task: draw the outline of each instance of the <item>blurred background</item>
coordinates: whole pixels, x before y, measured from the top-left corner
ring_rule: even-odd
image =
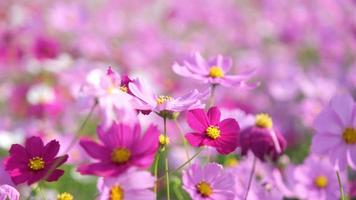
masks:
[[[217,104],[228,109],[238,109],[247,113],[268,112],[273,116],[275,124],[284,134],[288,141],[287,153],[293,162],[301,162],[307,153],[312,132],[311,125],[313,119],[332,95],[340,91],[348,91],[356,95],[356,0],[337,1],[333,0],[221,0],[217,1],[205,0],[72,0],[65,1],[31,0],[2,0],[0,4],[0,147],[2,156],[6,155],[9,147],[12,143],[21,143],[26,136],[40,133],[49,138],[58,138],[63,144],[68,143],[88,110],[77,98],[81,85],[85,82],[88,72],[96,67],[105,70],[109,65],[120,73],[145,79],[154,91],[172,94],[181,94],[192,89],[205,87],[200,83],[183,78],[173,73],[172,65],[194,52],[200,52],[207,58],[220,54],[234,58],[233,74],[253,68],[258,69],[253,81],[260,82],[260,86],[252,91],[235,88],[218,90]],[[81,196],[77,199],[91,199],[95,194],[95,178],[80,177],[74,173],[67,173],[61,181],[50,186],[59,191],[71,191]],[[79,162],[85,154],[76,146],[71,153],[71,163]],[[83,133],[95,134],[96,122],[94,117]],[[4,183],[8,181],[1,175],[0,182]],[[68,166],[69,171],[74,167]]]

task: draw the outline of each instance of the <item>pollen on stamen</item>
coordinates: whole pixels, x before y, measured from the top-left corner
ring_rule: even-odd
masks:
[[[124,192],[122,188],[118,185],[113,185],[115,186],[111,187],[110,192],[110,200],[123,200],[124,198]]]
[[[343,133],[342,136],[345,142],[345,143],[350,144],[356,144],[356,129],[354,128],[346,128]]]
[[[131,157],[131,153],[130,150],[129,150],[125,148],[116,148],[118,149],[114,149],[111,155],[111,160],[115,163],[119,164],[123,164],[127,162]]]
[[[36,156],[29,160],[28,165],[28,166],[31,170],[36,171],[43,169],[45,165],[45,163],[43,159],[43,158]]]
[[[210,138],[214,140],[220,137],[220,131],[218,127],[216,126],[210,126],[206,129],[206,133]]]
[[[74,198],[72,197],[74,196],[69,193],[65,192],[63,193],[62,193],[58,195],[57,196],[57,200],[73,200]]]
[[[255,125],[262,128],[272,128],[273,124],[272,119],[269,115],[265,113],[261,113],[261,114],[256,115],[256,118]]]
[[[196,185],[196,188],[199,194],[203,197],[207,197],[211,196],[213,192],[212,188],[209,183],[208,183],[204,181],[201,182]]]
[[[216,66],[212,66],[209,71],[209,76],[213,78],[220,78],[224,76],[224,73],[222,69],[220,68],[222,67]]]
[[[158,105],[162,105],[164,103],[168,101],[172,101],[173,99],[171,96],[161,95],[159,96],[158,96],[156,100]]]

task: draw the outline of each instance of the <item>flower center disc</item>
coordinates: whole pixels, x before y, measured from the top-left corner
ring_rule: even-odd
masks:
[[[201,182],[196,185],[196,187],[198,191],[201,195],[201,196],[205,197],[209,197],[213,192],[212,188],[211,188],[210,184],[204,181]]]
[[[121,164],[125,163],[129,160],[131,156],[131,152],[128,149],[124,148],[118,148],[114,150],[111,155],[111,158],[114,163]]]
[[[220,78],[224,76],[224,74],[221,68],[217,66],[212,66],[209,71],[209,76],[213,78]]]
[[[45,162],[44,163],[43,158],[36,156],[29,160],[28,165],[30,169],[36,171],[40,170],[44,168]]]
[[[216,126],[210,126],[206,129],[206,133],[210,138],[214,140],[220,137],[220,131],[218,127]]]
[[[256,118],[255,125],[262,128],[272,128],[273,124],[271,117],[267,114],[263,113],[261,114],[256,115]]]
[[[120,186],[117,185],[113,186],[110,190],[110,200],[123,200],[124,198],[124,192],[122,188]]]
[[[319,188],[325,188],[328,184],[328,180],[326,176],[320,175],[322,176],[317,176],[314,181],[315,186]]]
[[[63,193],[57,196],[57,200],[73,200],[74,199],[72,195],[66,192]]]
[[[356,144],[356,129],[352,128],[346,128],[344,131],[342,136],[343,136],[344,141],[348,144]]]
[[[170,96],[161,95],[159,96],[158,96],[156,100],[157,102],[157,104],[161,105],[166,102],[168,101],[172,101],[174,99]]]

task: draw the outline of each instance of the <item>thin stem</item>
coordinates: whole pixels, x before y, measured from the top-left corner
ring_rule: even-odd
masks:
[[[177,120],[176,119],[174,120],[176,125],[178,129],[180,134],[183,141],[183,144],[185,151],[187,159],[188,161],[190,158],[189,153],[187,140],[185,138],[183,134],[183,132]],[[189,163],[190,165],[190,162]]]
[[[170,187],[169,174],[168,157],[168,148],[166,145],[165,150],[165,170],[166,182],[167,200],[170,200]],[[167,136],[167,118],[165,117],[163,117],[164,123],[164,135],[166,139]]]
[[[211,91],[210,96],[208,100],[208,103],[206,105],[206,109],[207,109],[214,105],[215,93],[217,85],[216,84],[212,84],[211,87]]]
[[[156,194],[156,196],[157,200],[158,200],[158,165],[160,156],[160,152],[158,151],[156,155],[154,166],[154,174],[156,182],[154,186],[154,191]]]
[[[343,188],[342,182],[340,176],[339,171],[336,171],[336,173],[338,181],[340,192],[341,200],[346,200]]]
[[[252,181],[254,176],[256,165],[257,160],[256,156],[254,156],[253,163],[251,171],[249,178],[247,190],[245,194],[244,200],[247,200],[248,195],[250,188],[252,184]]]

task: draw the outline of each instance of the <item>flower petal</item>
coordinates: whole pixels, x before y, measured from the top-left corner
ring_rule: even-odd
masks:
[[[195,147],[203,146],[204,137],[199,133],[187,133],[185,136],[185,137],[190,144]]]
[[[43,143],[42,139],[39,137],[34,136],[29,138],[26,141],[25,147],[27,152],[28,152],[29,156],[32,157],[38,156],[42,157],[43,153],[44,144]]]
[[[106,160],[110,159],[110,150],[103,146],[91,140],[86,138],[82,138],[79,143],[90,156],[96,159],[102,160]]]
[[[208,119],[206,114],[205,113],[203,109],[193,109],[195,110],[190,110],[187,114],[187,121],[189,126],[194,130],[200,132],[205,132],[206,129],[209,125]]]
[[[58,154],[60,147],[59,142],[55,140],[53,140],[51,141],[45,145],[43,152],[44,153],[43,157],[45,161],[49,160],[53,158]]]
[[[352,125],[352,114],[354,107],[354,101],[351,95],[349,94],[338,94],[331,99],[330,104],[331,108],[337,113],[342,122],[344,126],[348,126]]]
[[[221,113],[218,107],[214,106],[215,107],[211,107],[208,111],[207,116],[209,120],[209,125],[219,125],[217,124],[221,121],[220,120]]]

